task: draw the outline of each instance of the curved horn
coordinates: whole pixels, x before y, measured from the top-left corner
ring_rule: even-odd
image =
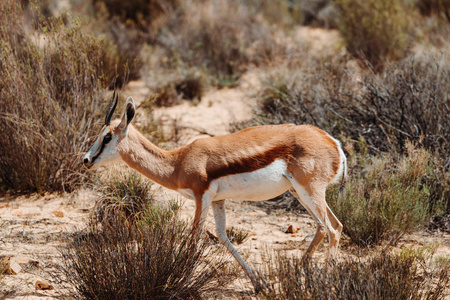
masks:
[[[114,91],[111,104],[110,105],[109,109],[106,115],[105,121],[105,125],[108,126],[110,125],[111,118],[116,108],[118,101],[118,92],[117,95],[115,91]]]

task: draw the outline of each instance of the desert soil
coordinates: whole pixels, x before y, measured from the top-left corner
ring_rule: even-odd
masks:
[[[15,275],[7,275],[0,279],[0,299],[39,299],[70,298],[75,289],[67,283],[59,270],[62,261],[57,248],[64,247],[68,235],[83,228],[88,217],[94,206],[96,195],[90,189],[83,189],[74,193],[57,195],[53,194],[18,196],[5,196],[0,199],[0,256],[14,261],[21,267]],[[184,145],[197,138],[229,133],[229,123],[250,119],[255,105],[255,94],[259,88],[259,73],[256,71],[245,74],[236,88],[214,89],[207,91],[197,106],[185,101],[173,107],[157,109],[153,113],[155,118],[160,120],[163,132],[168,136],[174,135],[174,126],[178,126],[177,137],[178,146]],[[228,226],[233,226],[249,231],[252,236],[236,248],[250,264],[258,266],[261,262],[261,255],[269,249],[284,250],[300,254],[305,251],[315,232],[314,221],[310,216],[300,211],[287,211],[283,206],[259,204],[234,200],[229,200],[226,205]],[[436,255],[450,255],[450,235],[442,233],[417,232],[404,238],[399,246],[413,247],[435,243],[439,244]],[[129,83],[123,94],[134,96],[137,103],[148,96],[149,90],[145,82],[138,81]],[[313,31],[299,31],[298,36],[315,40],[310,44],[311,50],[323,49],[321,32]],[[251,284],[242,271],[240,280],[232,284],[232,288],[241,292],[241,296],[252,293]],[[154,185],[156,193],[161,200],[173,198],[184,199],[173,191]],[[192,219],[194,211],[194,201],[185,200],[181,210],[185,217]],[[345,236],[342,240],[341,255],[355,255],[354,250],[348,246]],[[316,259],[321,260],[326,256],[327,245],[325,241],[315,254]],[[50,290],[36,290],[37,281],[43,282],[51,286]],[[214,233],[212,211],[207,220],[207,229]],[[145,122],[145,111],[140,110],[136,122]],[[291,224],[295,233],[285,233]]]

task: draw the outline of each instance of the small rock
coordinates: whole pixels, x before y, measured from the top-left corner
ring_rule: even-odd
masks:
[[[11,275],[15,275],[21,272],[22,270],[21,266],[12,258],[10,257],[4,257],[1,262],[2,265],[5,266],[5,273]]]
[[[35,289],[38,290],[52,290],[54,289],[53,286],[50,285],[44,282],[38,280],[37,282],[36,280]]]
[[[295,234],[291,234],[291,237],[297,237],[297,233],[293,233]]]
[[[65,216],[65,215],[64,211],[60,210],[56,210],[52,212],[54,213],[53,214],[57,217],[60,217],[61,218]]]
[[[17,257],[12,258],[18,263],[21,265],[25,265],[29,263],[31,259],[27,257],[21,256]]]
[[[304,240],[306,242],[311,242],[314,238],[315,235],[313,234],[306,236]]]
[[[296,227],[295,229],[293,225],[289,225],[289,226],[285,232],[285,233],[289,233],[292,234],[297,232],[297,231]]]
[[[10,264],[9,266],[13,273],[13,275],[15,275],[21,272],[22,270],[21,266],[13,259],[10,259]]]

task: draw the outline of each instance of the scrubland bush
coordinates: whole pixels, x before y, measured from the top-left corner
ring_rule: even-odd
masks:
[[[294,72],[287,70],[269,75],[263,83],[264,86],[259,96],[260,109],[256,113],[254,124],[275,124],[288,123],[303,124],[308,123],[321,127],[335,136],[345,135],[356,141],[362,136],[373,154],[383,151],[405,152],[404,143],[409,140],[435,152],[444,159],[444,165],[449,164],[447,154],[450,150],[450,109],[450,63],[447,56],[424,55],[410,57],[388,68],[380,74],[351,72],[341,61],[326,62],[324,66],[317,64],[311,64]]]
[[[145,213],[152,217],[144,217],[142,221],[135,225],[118,216],[110,215],[108,221],[97,224],[91,224],[88,228],[86,233],[74,236],[65,249],[61,250],[66,264],[64,271],[69,281],[81,295],[89,299],[200,299],[206,294],[219,289],[230,279],[230,274],[226,274],[222,271],[225,267],[223,252],[220,254],[205,241],[193,238],[189,233],[187,224],[179,220],[176,212],[172,212],[165,208],[157,208],[151,205]]]
[[[96,210],[96,215],[89,224],[86,230],[71,237],[66,247],[60,251],[64,259],[63,270],[68,280],[76,289],[81,296],[90,299],[201,299],[210,293],[220,290],[228,282],[233,279],[235,275],[228,266],[225,252],[202,239],[193,237],[187,222],[179,217],[179,203],[173,201],[165,205],[149,201],[148,189],[149,185],[141,180],[138,174],[130,172],[111,179],[103,188],[103,195],[100,204],[107,207]],[[128,198],[126,206],[120,206],[124,198]],[[135,217],[131,218],[126,213],[131,211]]]
[[[111,13],[103,1],[94,1],[94,7],[86,4],[78,15],[83,21],[83,30],[97,36],[101,41],[104,53],[103,62],[103,68],[104,72],[107,76],[108,82],[115,78],[117,86],[122,86],[129,80],[135,80],[141,77],[141,71],[144,66],[141,56],[141,51],[146,38],[144,33],[132,22],[130,23]],[[122,3],[129,3],[127,1]]]
[[[291,1],[279,0],[248,0],[246,1],[241,1],[249,10],[251,15],[259,14],[270,23],[284,28],[289,30],[293,28],[297,25],[318,26],[329,28],[336,26],[335,20],[337,16],[335,7],[332,1],[326,0],[295,0]]]
[[[354,174],[347,181],[344,194],[341,198],[337,187],[328,190],[327,201],[337,217],[344,224],[344,232],[351,240],[355,244],[362,246],[377,244],[384,242],[395,245],[402,236],[421,225],[427,224],[433,215],[443,215],[443,194],[438,195],[438,199],[433,199],[433,190],[439,180],[436,175],[431,154],[423,149],[416,149],[411,143],[407,143],[408,155],[397,157],[387,154],[376,157],[372,156],[352,154],[349,159],[349,166]]]
[[[0,27],[0,145],[0,177],[3,185],[10,189],[25,191],[56,191],[64,189],[73,189],[76,184],[81,182],[85,176],[79,159],[80,153],[90,145],[91,128],[104,116],[98,113],[103,108],[102,69],[103,52],[100,40],[80,30],[80,25],[74,22],[72,27],[66,28],[61,19],[44,20],[37,18],[37,22],[32,24],[31,30],[25,30],[26,24],[22,10],[16,1],[8,0],[0,2],[0,13],[2,20]]]
[[[445,299],[448,294],[448,289],[450,268],[448,264],[436,262],[432,259],[433,250],[429,248],[421,248],[417,249],[405,249],[397,253],[390,253],[386,251],[371,254],[368,258],[346,258],[342,260],[329,262],[326,266],[309,260],[302,260],[296,257],[290,257],[284,254],[270,255],[261,273],[265,274],[263,281],[265,288],[262,293],[262,299],[408,299]]]
[[[408,19],[409,15],[404,2],[400,0],[338,0],[335,2],[340,12],[338,22],[341,33],[346,43],[347,49],[354,56],[368,61],[376,70],[381,70],[386,60],[394,61],[398,59],[403,58],[407,51],[409,39],[408,32]]]

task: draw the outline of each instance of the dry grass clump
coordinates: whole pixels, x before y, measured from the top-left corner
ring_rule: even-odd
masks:
[[[338,0],[335,2],[340,14],[338,21],[341,33],[346,43],[347,49],[353,56],[366,60],[377,70],[381,70],[387,60],[394,61],[398,59],[403,58],[408,47],[408,35],[409,17],[408,10],[403,0]]]
[[[408,155],[397,157],[387,154],[376,157],[372,157],[365,155],[351,155],[349,159],[349,166],[354,175],[348,179],[343,197],[339,196],[338,188],[329,189],[327,200],[330,206],[344,226],[344,232],[355,245],[366,246],[385,242],[395,245],[403,235],[420,226],[429,223],[433,215],[443,215],[443,195],[434,195],[433,191],[439,179],[436,175],[431,154],[423,149],[417,149],[411,144],[407,142]]]
[[[0,29],[0,39],[2,43],[0,50],[0,142],[0,177],[3,184],[9,189],[25,191],[47,191],[70,190],[83,180],[85,175],[81,168],[80,155],[90,144],[91,127],[100,119],[99,111],[103,108],[102,69],[103,52],[100,40],[82,31],[79,24],[74,22],[69,29],[60,18],[47,20],[36,17],[31,30],[25,30],[26,25],[24,13],[16,1],[8,0],[0,2],[0,14],[2,18]]]
[[[68,280],[76,289],[80,296],[90,299],[202,299],[205,295],[219,290],[234,277],[231,273],[224,273],[227,265],[224,259],[224,252],[220,252],[202,239],[193,238],[189,231],[187,224],[179,218],[177,211],[166,207],[153,205],[148,207],[142,220],[135,223],[129,222],[119,215],[109,215],[107,222],[90,224],[86,232],[73,236],[66,248],[61,250],[65,263],[63,270]]]
[[[264,0],[248,0],[246,1],[241,1],[249,10],[252,15],[259,14],[270,23],[284,28],[289,30],[299,25],[316,26],[321,26],[327,28],[335,27],[336,25],[335,20],[338,14],[332,0],[295,0],[291,1],[277,0],[270,1]]]
[[[100,188],[99,189],[100,197],[96,204],[96,217],[98,221],[107,220],[113,215],[119,215],[128,219],[129,220],[135,220],[142,217],[142,215],[146,209],[150,206],[153,200],[151,190],[152,182],[145,178],[140,174],[133,170],[122,170],[117,168],[110,171],[105,181],[99,183]]]
[[[123,86],[129,80],[135,80],[141,78],[141,71],[144,66],[141,56],[141,52],[145,41],[145,34],[132,22],[127,22],[115,15],[110,13],[103,1],[94,1],[94,7],[87,4],[91,1],[84,1],[84,5],[77,17],[83,20],[83,30],[96,36],[101,40],[104,53],[103,60],[103,69],[105,74],[108,74],[108,83],[112,80],[114,75],[117,86]]]
[[[233,226],[226,229],[226,232],[229,239],[233,244],[235,244],[239,245],[246,241],[250,235],[250,232],[243,229],[241,229]]]
[[[421,248],[417,249],[405,249],[397,253],[388,252],[374,253],[366,258],[346,258],[340,261],[333,261],[325,265],[281,254],[275,256],[269,255],[268,262],[262,272],[267,279],[261,279],[265,284],[265,288],[262,293],[261,299],[406,299],[444,299],[448,294],[448,289],[450,270],[449,265],[432,259],[433,253],[432,248]]]

